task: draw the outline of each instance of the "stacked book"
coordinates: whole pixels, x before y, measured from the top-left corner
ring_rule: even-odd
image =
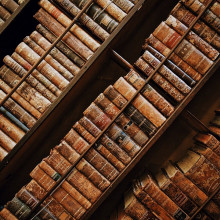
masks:
[[[197,84],[214,64],[219,54],[219,39],[217,23],[219,19],[219,11],[215,9],[219,7],[219,3],[215,1],[203,14],[190,31],[188,28],[196,18],[196,14],[203,10],[208,1],[201,2],[197,0],[179,2],[167,20],[159,25],[143,46],[145,52],[135,63],[136,67],[141,70],[140,74],[134,69],[130,70],[127,75],[118,79],[114,84],[107,87],[104,92],[99,95],[83,113],[84,115],[79,121],[75,123],[59,144],[52,149],[49,156],[43,159],[33,170],[30,174],[32,180],[18,192],[14,198],[10,201],[0,213],[3,219],[8,219],[9,215],[19,219],[27,219],[35,212],[33,219],[81,219],[91,210],[94,205],[111,186],[124,170],[131,164],[132,160],[141,150],[174,112],[177,107],[191,91],[193,86]],[[175,204],[173,211],[165,216],[169,217],[188,218],[188,214]],[[35,17],[40,20],[46,12],[41,8]],[[169,58],[162,65],[161,62],[173,48],[174,50]],[[148,176],[142,180],[148,185],[152,179]],[[192,12],[191,5],[200,5],[196,11]],[[50,4],[45,0],[40,0],[42,7]],[[28,45],[23,42],[16,54]],[[207,14],[214,16],[215,21],[206,18]],[[146,77],[153,74],[150,82],[146,81]],[[53,26],[47,18],[48,29]],[[213,35],[212,39],[206,37],[208,33]],[[188,158],[197,153],[190,152]],[[51,13],[57,16],[61,13]],[[149,218],[155,218],[149,213]],[[203,28],[196,28],[201,24]],[[39,105],[43,108],[48,106]],[[149,211],[144,215],[148,216]],[[184,34],[184,39],[180,42]],[[215,176],[218,171],[214,171]],[[195,206],[195,202],[190,202]],[[196,157],[199,162],[201,159]]]
[[[200,133],[195,136],[195,144],[187,152],[183,158],[175,164],[171,162],[168,163],[166,167],[162,169],[154,175],[149,174],[149,172],[145,172],[141,177],[133,181],[132,189],[125,193],[124,200],[111,216],[110,220],[125,219],[168,219],[188,219],[192,217],[196,217],[193,219],[219,219],[220,215],[219,187],[220,185],[220,143],[215,137],[210,134],[204,134]],[[217,193],[207,203],[206,202],[213,193]],[[196,214],[197,210],[204,204],[206,205]]]
[[[71,80],[80,72],[80,70],[112,32],[127,14],[134,5],[130,0],[121,0],[117,5],[109,1],[102,1],[92,4],[86,12],[79,19],[79,23],[75,23],[67,34],[57,44],[37,67],[16,90],[0,109],[1,118],[0,127],[1,142],[0,145],[0,162],[6,156],[25,134],[36,122],[68,85]],[[57,0],[52,2],[47,0],[40,0],[39,4],[41,8],[34,16],[40,23],[30,35],[24,38],[22,42],[17,46],[14,52],[11,56],[7,55],[3,60],[4,64],[0,69],[0,99],[3,99],[10,91],[32,67],[51,46],[51,45],[64,31],[66,27],[70,25],[72,18],[76,16],[87,1],[82,1]],[[61,10],[57,8],[60,6]]]
[[[213,119],[211,121],[209,127],[210,130],[217,135],[220,136],[220,110],[219,108],[215,110],[215,115]]]

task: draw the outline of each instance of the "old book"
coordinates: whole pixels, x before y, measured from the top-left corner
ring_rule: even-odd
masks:
[[[8,153],[5,149],[0,146],[0,161],[1,161],[6,157]]]
[[[103,93],[101,93],[94,101],[94,102],[106,115],[112,119],[118,114],[120,110],[107,98],[105,97]]]
[[[31,114],[37,119],[39,119],[41,117],[41,113],[35,108],[27,101],[21,96],[16,92],[14,92],[11,97],[26,110]],[[4,81],[0,79],[0,87],[5,93],[9,93],[11,89]]]
[[[132,8],[134,5],[132,2],[133,1],[125,0],[118,0],[113,2],[126,13],[128,14],[128,13]]]
[[[181,218],[182,219],[189,219],[189,216],[164,193],[159,187],[149,174],[145,173],[139,178],[139,184],[150,197],[162,207],[175,219]]]
[[[146,220],[144,219],[154,220],[158,219],[151,213],[151,211],[138,201],[136,197],[134,195],[131,189],[130,191],[126,192],[124,196],[124,209],[125,213],[132,217],[132,218],[140,220]]]
[[[106,135],[112,139],[115,143],[129,154],[129,156],[134,157],[140,149],[141,149],[139,145],[138,145],[122,130],[117,124],[113,123],[108,129],[105,133]]]
[[[197,71],[195,70],[181,58],[174,53],[172,53],[169,59],[179,67],[191,77],[195,80],[198,81],[201,79],[201,74]],[[152,35],[145,40],[145,43],[143,47],[145,50],[149,44],[150,45],[165,56],[167,56],[170,51],[171,50],[156,38]]]
[[[68,84],[69,83],[61,74],[45,61],[43,60],[37,67],[37,69],[53,83],[61,90],[64,90]],[[23,42],[16,47],[15,51],[25,59],[32,65],[34,65],[40,58],[40,56]]]
[[[137,109],[148,119],[158,128],[159,127],[164,123],[166,119],[152,104],[145,99],[142,95],[138,94],[136,98],[132,101],[132,105]]]
[[[179,167],[186,177],[193,181],[195,185],[196,185],[208,195],[210,195],[216,190],[219,185],[219,178],[220,180],[219,170],[212,164],[203,156],[191,151],[187,151],[187,154],[181,160],[177,162],[178,167]]]
[[[49,54],[55,59],[63,66],[69,71],[70,71],[71,75],[66,75],[67,80],[71,80],[80,70],[78,66],[73,63],[67,56],[58,49],[55,46],[50,52]],[[39,33],[37,31],[33,31],[30,36],[30,38],[34,41],[45,51],[51,46],[51,43],[44,37]]]
[[[215,115],[215,116],[210,123],[212,125],[217,126],[215,127],[220,127],[220,116],[219,115]]]
[[[16,142],[14,141],[7,135],[1,130],[0,131],[0,143],[2,154],[6,156],[7,152],[9,152],[13,149],[16,144]],[[3,152],[6,151],[6,153]]]
[[[101,145],[102,144],[115,156],[124,164],[126,165],[131,161],[131,157],[122,149],[113,141],[108,137],[106,136],[108,135],[103,135],[100,140]]]
[[[69,81],[73,78],[73,75],[60,63],[49,54],[43,59],[49,64],[56,70],[66,79]],[[26,36],[23,40],[24,44],[25,43],[40,56],[42,56],[45,52],[45,50],[44,50],[37,44],[28,36]]]
[[[115,121],[123,130],[127,134],[139,145],[142,146],[147,142],[149,138],[147,136],[139,127],[135,125],[133,121],[128,118],[122,113],[116,119]]]
[[[27,218],[29,215],[31,211],[31,209],[17,198],[15,196],[12,200],[7,203],[6,208],[12,213],[19,219],[23,220],[27,219]]]
[[[61,94],[61,90],[56,86],[47,78],[36,69],[34,69],[31,75],[34,77],[40,82],[49,90],[55,95],[58,96]],[[32,65],[31,65],[17,53],[15,51],[11,56],[11,58],[21,65],[24,69],[28,71],[29,70],[32,68]]]
[[[132,189],[134,194],[139,200],[143,204],[150,210],[160,219],[165,220],[169,220],[173,218],[168,214],[166,210],[164,209],[148,195],[144,190],[139,183],[139,181],[135,180],[134,180]]]
[[[59,41],[56,45],[57,48],[61,51],[71,60],[78,66],[81,67],[85,64],[85,61],[72,50],[64,43],[66,41]],[[43,26],[40,24],[36,26],[36,30],[43,35],[46,39],[52,43],[56,40],[56,36]],[[52,49],[51,51],[53,51]]]
[[[64,138],[65,141],[74,149],[80,154],[84,153],[89,147],[89,145],[77,132],[73,129],[71,129]]]
[[[104,146],[102,144],[98,143],[96,143],[94,147],[95,149],[96,150],[104,157],[116,168],[118,169],[116,170],[122,171],[125,167],[125,166],[113,153]]]
[[[0,4],[0,18],[2,18],[5,22],[11,15],[11,13],[2,6]]]
[[[112,181],[116,178],[119,173],[115,167],[111,165],[111,163],[101,155],[98,151],[93,148],[91,148],[84,156],[87,161],[92,165],[104,176],[110,181]]]
[[[189,198],[181,191],[181,189],[176,186],[162,171],[159,171],[155,176],[157,183],[162,191],[172,200],[186,213],[190,216],[192,216],[198,208],[198,206]]]
[[[84,13],[80,16],[79,20],[82,24],[86,26],[90,31],[100,39],[103,41],[104,41],[109,37],[109,33],[106,31],[97,23],[90,17],[86,14]],[[80,9],[74,4],[69,0],[54,0],[68,12],[75,17],[80,11]]]
[[[85,198],[82,194],[77,191],[79,190],[75,190],[77,189],[71,185],[66,181],[64,181],[61,186],[62,186],[62,188],[66,190],[74,199],[86,209],[89,209],[91,206],[91,202],[87,201],[89,200]]]
[[[36,123],[36,119],[30,114],[20,105],[11,98],[7,99],[4,105],[5,108],[9,111],[16,117],[25,125],[29,128],[30,128]],[[7,94],[0,90],[0,100],[2,100],[6,95]]]
[[[208,57],[212,60],[214,60],[218,57],[219,53],[216,49],[215,49],[208,43],[197,35],[195,32],[191,31],[186,35],[186,39],[196,47]],[[172,28],[180,34],[182,35],[186,32],[188,28],[182,23],[177,19],[171,15],[170,15],[166,21],[166,23],[168,26]]]
[[[208,216],[207,215],[204,211],[199,211],[201,212],[198,212],[194,218],[196,220],[210,220],[212,219]]]
[[[111,85],[109,86],[104,90],[103,94],[113,103],[120,109],[123,108],[124,104],[125,105],[127,101],[116,89],[113,89],[115,88]]]
[[[0,129],[13,140],[17,143],[17,141],[18,143],[23,136],[24,136],[25,132],[19,128],[19,127],[14,124],[7,118],[1,113],[0,114]],[[8,148],[9,151],[10,148]],[[9,147],[9,145],[7,146]]]
[[[108,220],[131,220],[134,218],[132,218],[128,215],[125,213],[124,209],[124,205],[122,201],[121,201],[113,211],[111,214],[110,219]]]
[[[55,214],[53,214],[47,209],[48,208],[41,205],[41,209],[40,210],[37,214],[37,217],[33,218],[36,219],[34,218],[43,219],[53,219],[57,218],[53,215]]]
[[[62,140],[55,148],[60,154],[72,164],[75,163],[80,156],[78,152],[77,154],[77,151],[70,146],[65,140]]]
[[[76,168],[83,174],[99,189],[103,191],[110,185],[110,182],[101,174],[90,164],[83,158],[77,163]]]
[[[130,100],[134,95],[136,93],[136,89],[132,86],[122,77],[121,77],[114,83],[113,87],[120,93],[128,100]]]
[[[155,125],[154,125],[146,118],[132,105],[128,105],[127,108],[125,108],[124,112],[126,116],[132,120],[142,131],[150,137],[151,136],[155,133],[157,129]]]
[[[11,220],[18,220],[18,218],[13,215],[7,208],[3,208],[0,212],[0,218],[1,216],[3,220],[8,220],[6,219]]]
[[[188,75],[184,71],[171,61],[168,58],[165,62],[165,65],[179,77],[191,87],[195,85],[196,83],[196,81],[194,80]],[[166,56],[164,56],[159,52],[155,49],[149,45],[147,45],[146,47],[146,51],[147,50],[154,56],[159,60],[161,61],[166,58],[164,57]]]
[[[25,81],[38,91],[41,94],[51,102],[54,102],[56,98],[57,97],[40,82],[35,78],[31,75],[29,75],[26,79]],[[21,79],[27,72],[24,68],[13,59],[9,56],[5,56],[3,60],[6,65],[13,70],[16,75],[20,75],[16,77],[18,81],[19,80],[20,81]]]
[[[65,27],[68,27],[71,23],[71,19],[70,19],[57,8],[51,3],[47,0],[40,0],[39,5],[51,15]],[[79,26],[76,24],[75,24],[71,27],[70,32],[71,32],[82,42],[86,45],[94,52],[99,48],[100,44],[95,40],[85,31]]]
[[[13,0],[1,0],[1,4],[8,10],[13,13],[14,11],[15,13],[16,9],[20,6]]]
[[[152,78],[155,83],[160,87],[167,93],[175,100],[178,102],[179,102],[184,99],[184,95],[177,89],[166,79],[158,73],[156,72],[153,76]],[[153,69],[148,63],[141,58],[139,58],[135,63],[136,66],[141,70],[148,76],[153,73],[154,70]]]
[[[175,166],[174,166],[170,161],[163,170],[164,172],[176,186],[180,188],[187,196],[199,206],[200,206],[205,202],[208,197],[204,192],[200,189],[190,180]]]
[[[198,143],[202,144],[208,147],[212,150],[219,156],[220,156],[220,143],[217,138],[216,139],[213,135],[209,134],[202,133],[198,133],[194,138],[197,142]]]
[[[111,119],[96,105],[92,102],[88,108],[83,112],[84,115],[96,125],[99,129],[103,130],[111,121]]]
[[[58,202],[62,204],[64,208],[72,214],[76,219],[80,219],[82,216],[86,211],[77,201],[66,192],[63,188],[60,187],[55,190],[55,191],[52,195],[52,197],[56,199]]]
[[[189,93],[191,90],[191,88],[180,78],[169,69],[166,65],[162,65],[159,69],[158,72],[164,77],[172,84],[181,92],[185,95]],[[143,60],[144,60],[149,64],[155,69],[160,65],[160,61],[148,51],[146,50],[142,56]]]
[[[65,28],[55,19],[45,11],[41,8],[34,16],[38,21],[52,32],[57,36],[61,35],[64,32]],[[93,55],[93,52],[78,39],[72,34],[69,32],[63,37],[63,41],[71,48],[80,56],[84,59],[87,60]]]
[[[48,164],[62,176],[66,174],[69,169],[70,169],[71,165],[56,149],[52,149],[49,156],[43,159],[48,163]]]
[[[219,169],[220,169],[220,156],[218,155],[213,151],[209,148],[205,146],[199,145],[195,145],[190,149],[193,151],[202,155],[214,165]]]
[[[219,136],[220,136],[220,128],[215,126],[210,126],[212,125],[208,126],[210,130],[211,131],[215,134]]]
[[[97,188],[96,188],[94,184],[90,181],[80,172],[76,169],[73,169],[73,170],[70,175],[67,179],[68,182],[79,190],[79,192],[83,194],[91,203],[94,203],[98,198],[101,194],[102,192]]]
[[[207,216],[209,216],[213,219],[218,219],[220,216],[220,208],[217,204],[212,201],[214,200],[212,200],[208,202],[205,206],[203,210],[209,215]]]
[[[214,2],[210,8],[210,9],[213,13],[219,17],[220,17],[220,3],[216,1],[217,2]]]

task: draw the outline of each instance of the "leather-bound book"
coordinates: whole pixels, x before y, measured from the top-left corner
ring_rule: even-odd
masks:
[[[3,208],[0,212],[0,216],[2,219],[3,220],[18,220],[18,218],[13,215],[7,208]]]
[[[142,204],[137,199],[133,193],[131,189],[130,191],[126,192],[124,196],[124,209],[125,213],[132,217],[132,218],[140,220],[146,220],[144,219],[153,220],[159,219],[157,217],[153,215],[151,211]]]
[[[64,138],[65,141],[74,149],[80,154],[84,153],[87,149],[88,149],[89,145],[74,129],[71,129]]]
[[[34,16],[38,21],[52,32],[57,36],[61,35],[64,32],[65,28],[55,19],[45,11],[41,8]],[[69,31],[63,38],[62,40],[72,49],[80,56],[84,59],[87,60],[93,55],[93,52],[86,46],[77,38],[72,34]]]
[[[16,11],[16,9],[20,6],[13,0],[1,0],[1,5],[3,6],[12,13]]]
[[[62,40],[64,41],[59,41],[54,49],[57,47],[60,51],[61,51],[71,60],[78,66],[81,67],[85,64],[85,61],[72,50],[64,43],[66,41]],[[52,43],[56,40],[56,36],[51,32],[43,26],[40,24],[39,23],[36,27],[36,30],[43,35],[46,39]],[[50,51],[53,52],[53,50]]]
[[[110,182],[101,174],[89,163],[83,158],[77,163],[76,168],[83,174],[99,189],[103,191],[110,185]]]
[[[104,41],[109,37],[109,33],[102,28],[99,24],[86,14],[84,13],[79,17],[79,21],[84,25],[95,35],[101,40]],[[80,11],[80,9],[74,4],[69,0],[55,0],[58,4],[73,16],[75,17]]]
[[[208,195],[208,196],[212,194],[218,187],[219,186],[220,174],[219,170],[212,164],[203,156],[191,151],[187,151],[187,154],[181,160],[177,162],[178,167],[179,167],[186,177],[193,181],[194,184],[196,185]]]
[[[16,142],[14,141],[7,135],[1,130],[0,131],[0,145],[2,149],[1,152],[2,150],[2,155],[8,154],[7,153],[8,152],[9,152],[13,149],[16,144]],[[5,152],[6,149],[6,153]]]
[[[108,129],[105,133],[106,135],[112,139],[115,143],[129,154],[129,156],[134,157],[139,150],[141,149],[139,145],[138,145],[122,130],[117,124],[113,123]]]
[[[175,185],[162,171],[158,171],[156,175],[155,176],[157,183],[162,191],[173,201],[186,213],[190,216],[192,216],[198,208],[196,204],[182,192],[180,188]]]
[[[0,18],[2,18],[5,22],[11,15],[11,13],[2,6],[0,4]]]
[[[74,169],[71,173],[69,177],[67,179],[68,182],[72,185],[81,193],[92,203],[94,203],[98,198],[101,194],[102,192],[90,181],[80,172],[76,169]]]
[[[102,92],[94,101],[94,102],[105,114],[112,119],[118,114],[120,110],[107,98],[105,96]]]
[[[0,146],[0,161],[1,161],[6,157],[8,153],[5,149]]]
[[[208,202],[203,209],[208,215],[209,216],[213,219],[218,219],[220,216],[220,209],[219,205],[218,205],[211,200],[211,201]]]
[[[208,216],[207,215],[204,211],[199,211],[201,212],[198,212],[194,218],[196,220],[210,220],[212,219]]]
[[[215,1],[210,8],[210,9],[213,13],[219,17],[220,17],[220,3],[217,1]]]
[[[58,21],[65,27],[68,27],[71,23],[71,19],[70,19],[63,13],[51,3],[47,0],[40,0],[39,5],[45,10]],[[82,42],[89,48],[94,52],[99,48],[100,44],[95,40],[85,31],[79,26],[76,24],[75,24],[70,28],[70,32],[71,32]]]

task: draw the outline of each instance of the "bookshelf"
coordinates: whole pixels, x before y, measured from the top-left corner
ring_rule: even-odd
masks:
[[[133,65],[131,65],[138,55],[130,58],[126,50],[129,50],[122,39],[129,36],[127,30],[130,29],[130,36],[132,36],[133,32],[129,26],[133,23],[141,23],[145,13],[149,13],[149,16],[156,16],[150,14],[153,8],[158,7],[162,10],[165,3],[161,3],[157,2],[152,5],[147,0],[139,11],[139,9],[143,2],[140,1],[135,7],[133,14],[129,14],[123,21],[111,36],[99,49],[96,54],[81,70],[77,78],[71,82],[67,89],[63,92],[56,102],[52,104],[50,108],[31,130],[19,143],[7,159],[7,166],[3,160],[1,175],[1,187],[3,191],[5,185],[12,184],[23,170],[27,163],[33,164],[25,170],[27,170],[25,175],[26,177],[35,163],[40,161],[36,158],[30,158],[24,162],[24,158],[27,158],[35,152],[40,155],[39,158],[43,158],[43,155],[47,155],[50,148],[54,146],[59,140],[69,129],[75,120],[76,122],[80,117],[83,110],[105,87],[118,78],[118,75],[114,76],[111,75],[112,68],[115,71],[119,71],[121,75],[125,74],[123,69],[119,70],[119,67],[113,62],[112,57],[118,62],[123,64],[125,70],[129,69]],[[213,68],[208,71],[201,82],[196,85],[182,103],[178,105],[178,106],[173,114],[148,142],[146,146],[135,156],[128,166],[112,184],[109,189],[104,192],[102,198],[95,203],[90,212],[84,218],[88,218],[106,198],[110,195],[112,191],[120,182],[134,167],[157,140],[171,125],[175,119],[192,99],[199,90],[212,75],[215,72],[219,65],[219,60],[217,60]],[[99,88],[92,94],[87,95],[94,87],[91,83],[100,84]],[[122,50],[121,54],[125,54],[126,59],[130,61],[130,63],[116,53]],[[110,65],[111,71],[107,70],[107,74],[103,74],[102,71],[108,69]],[[150,34],[153,28],[153,24],[148,30]],[[164,17],[168,14],[169,10],[164,12]],[[18,184],[17,188],[19,189],[21,185],[25,182]],[[172,9],[173,3],[168,6]],[[144,32],[143,39],[147,36]],[[15,167],[15,164],[19,164],[19,167]],[[140,38],[138,32],[136,37]],[[85,98],[81,99],[83,93]],[[39,145],[42,149],[37,149]],[[15,187],[12,191],[16,192]],[[162,21],[160,16],[160,18],[158,22]],[[108,129],[106,128],[101,134]],[[98,83],[94,82],[98,79]],[[155,26],[158,24],[155,21]],[[122,49],[124,45],[125,50]],[[47,150],[43,147],[46,146]]]

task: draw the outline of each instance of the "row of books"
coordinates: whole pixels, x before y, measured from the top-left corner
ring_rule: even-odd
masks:
[[[214,118],[210,121],[209,129],[214,133],[219,136],[220,136],[220,109],[217,109],[215,110],[215,114]]]
[[[168,100],[179,102],[189,93],[191,87],[182,80],[164,64],[161,68],[167,72],[163,75],[163,71],[159,71],[154,75],[153,80],[146,84],[145,78],[132,69],[125,77],[120,77],[114,84],[109,86],[103,93],[99,95],[89,107],[84,112],[84,117],[74,124],[67,134],[56,147],[52,149],[50,155],[37,165],[31,173],[32,180],[17,193],[13,200],[8,203],[1,213],[6,210],[20,219],[26,219],[39,201],[43,201],[41,208],[35,218],[58,218],[62,217],[79,219],[83,217],[86,213],[110,186],[120,173],[129,165],[133,158],[171,115],[175,109],[175,105]],[[187,56],[176,56],[184,65],[193,70],[200,76],[204,75],[208,68],[204,71],[202,67],[195,70],[196,67],[191,60],[199,55],[203,62],[208,61],[213,65],[213,62],[188,41],[185,39],[181,44],[187,44],[189,49],[179,47],[180,54],[185,51]],[[143,61],[153,70],[160,60],[149,63],[150,51],[160,52],[157,47],[158,44],[145,45],[146,49]],[[157,41],[162,44],[164,38],[176,39],[167,34],[167,29],[160,32],[157,28],[154,33],[161,33],[165,31],[164,37],[154,36]],[[170,64],[186,73],[180,66],[175,64],[169,60]],[[171,97],[165,98],[164,92],[162,92],[158,87],[159,86]],[[64,181],[57,186],[57,181],[64,176]],[[193,56],[189,58],[189,50],[194,51]],[[49,192],[56,186],[56,190],[49,196]],[[131,101],[121,113],[121,110],[131,99]],[[215,60],[218,54],[214,48],[211,48],[216,54]],[[103,134],[101,133],[104,129],[108,129]],[[180,39],[179,35],[175,34],[173,35]],[[140,89],[140,93],[136,92]],[[79,156],[83,154],[83,158]],[[70,172],[70,176],[66,174]]]
[[[0,27],[4,24],[6,20],[10,18],[13,13],[18,9],[19,5],[20,5],[26,0],[1,0],[0,3]]]
[[[193,219],[219,219],[220,215],[220,191],[218,191],[220,183],[220,143],[215,137],[210,134],[204,134],[200,133],[195,136],[195,141],[194,146],[189,149],[184,157],[175,164],[172,162],[168,162],[167,166],[159,171],[154,175],[145,172],[142,176],[134,180],[131,189],[124,194],[124,199],[111,216],[110,220],[129,219],[127,220],[134,219],[138,220],[145,219],[188,219],[193,216],[200,206],[205,205],[201,211],[199,211]],[[205,203],[214,192],[216,193],[210,201],[206,205]]]
[[[0,152],[0,162],[6,156],[25,134],[29,130],[56,99],[67,86],[72,79],[77,75],[82,67],[100,46],[102,41],[106,40],[110,34],[108,29],[104,30],[100,25],[106,20],[110,19],[111,14],[115,12],[119,16],[121,14],[116,11],[120,9],[114,3],[104,2],[109,4],[108,8],[102,9],[106,5],[100,1],[98,8],[95,12],[97,18],[102,18],[97,21],[93,16],[84,14],[80,18],[81,24],[74,24],[70,31],[65,36],[51,51],[26,80],[18,88],[6,102],[0,110],[2,119],[0,129],[1,133]],[[71,19],[67,16],[53,4],[47,0],[41,0],[39,3],[41,8],[34,16],[40,23],[30,35],[24,38],[22,42],[16,47],[15,51],[11,56],[7,55],[4,59],[4,64],[0,69],[0,99],[3,99],[10,91],[32,67],[48,49],[56,39],[65,29],[71,23]],[[56,1],[62,8],[72,12],[72,16],[76,16],[87,1],[82,2],[65,0],[66,1]],[[125,7],[130,4],[128,11],[132,8],[134,4],[127,0],[117,1]],[[94,11],[95,4],[89,8]],[[106,27],[112,23],[113,17],[112,19]],[[86,28],[80,27],[83,23]],[[91,35],[87,29],[87,27],[92,33]],[[118,18],[119,23],[124,16],[120,19]],[[123,15],[127,15],[124,11]],[[80,8],[77,7],[79,3]]]

